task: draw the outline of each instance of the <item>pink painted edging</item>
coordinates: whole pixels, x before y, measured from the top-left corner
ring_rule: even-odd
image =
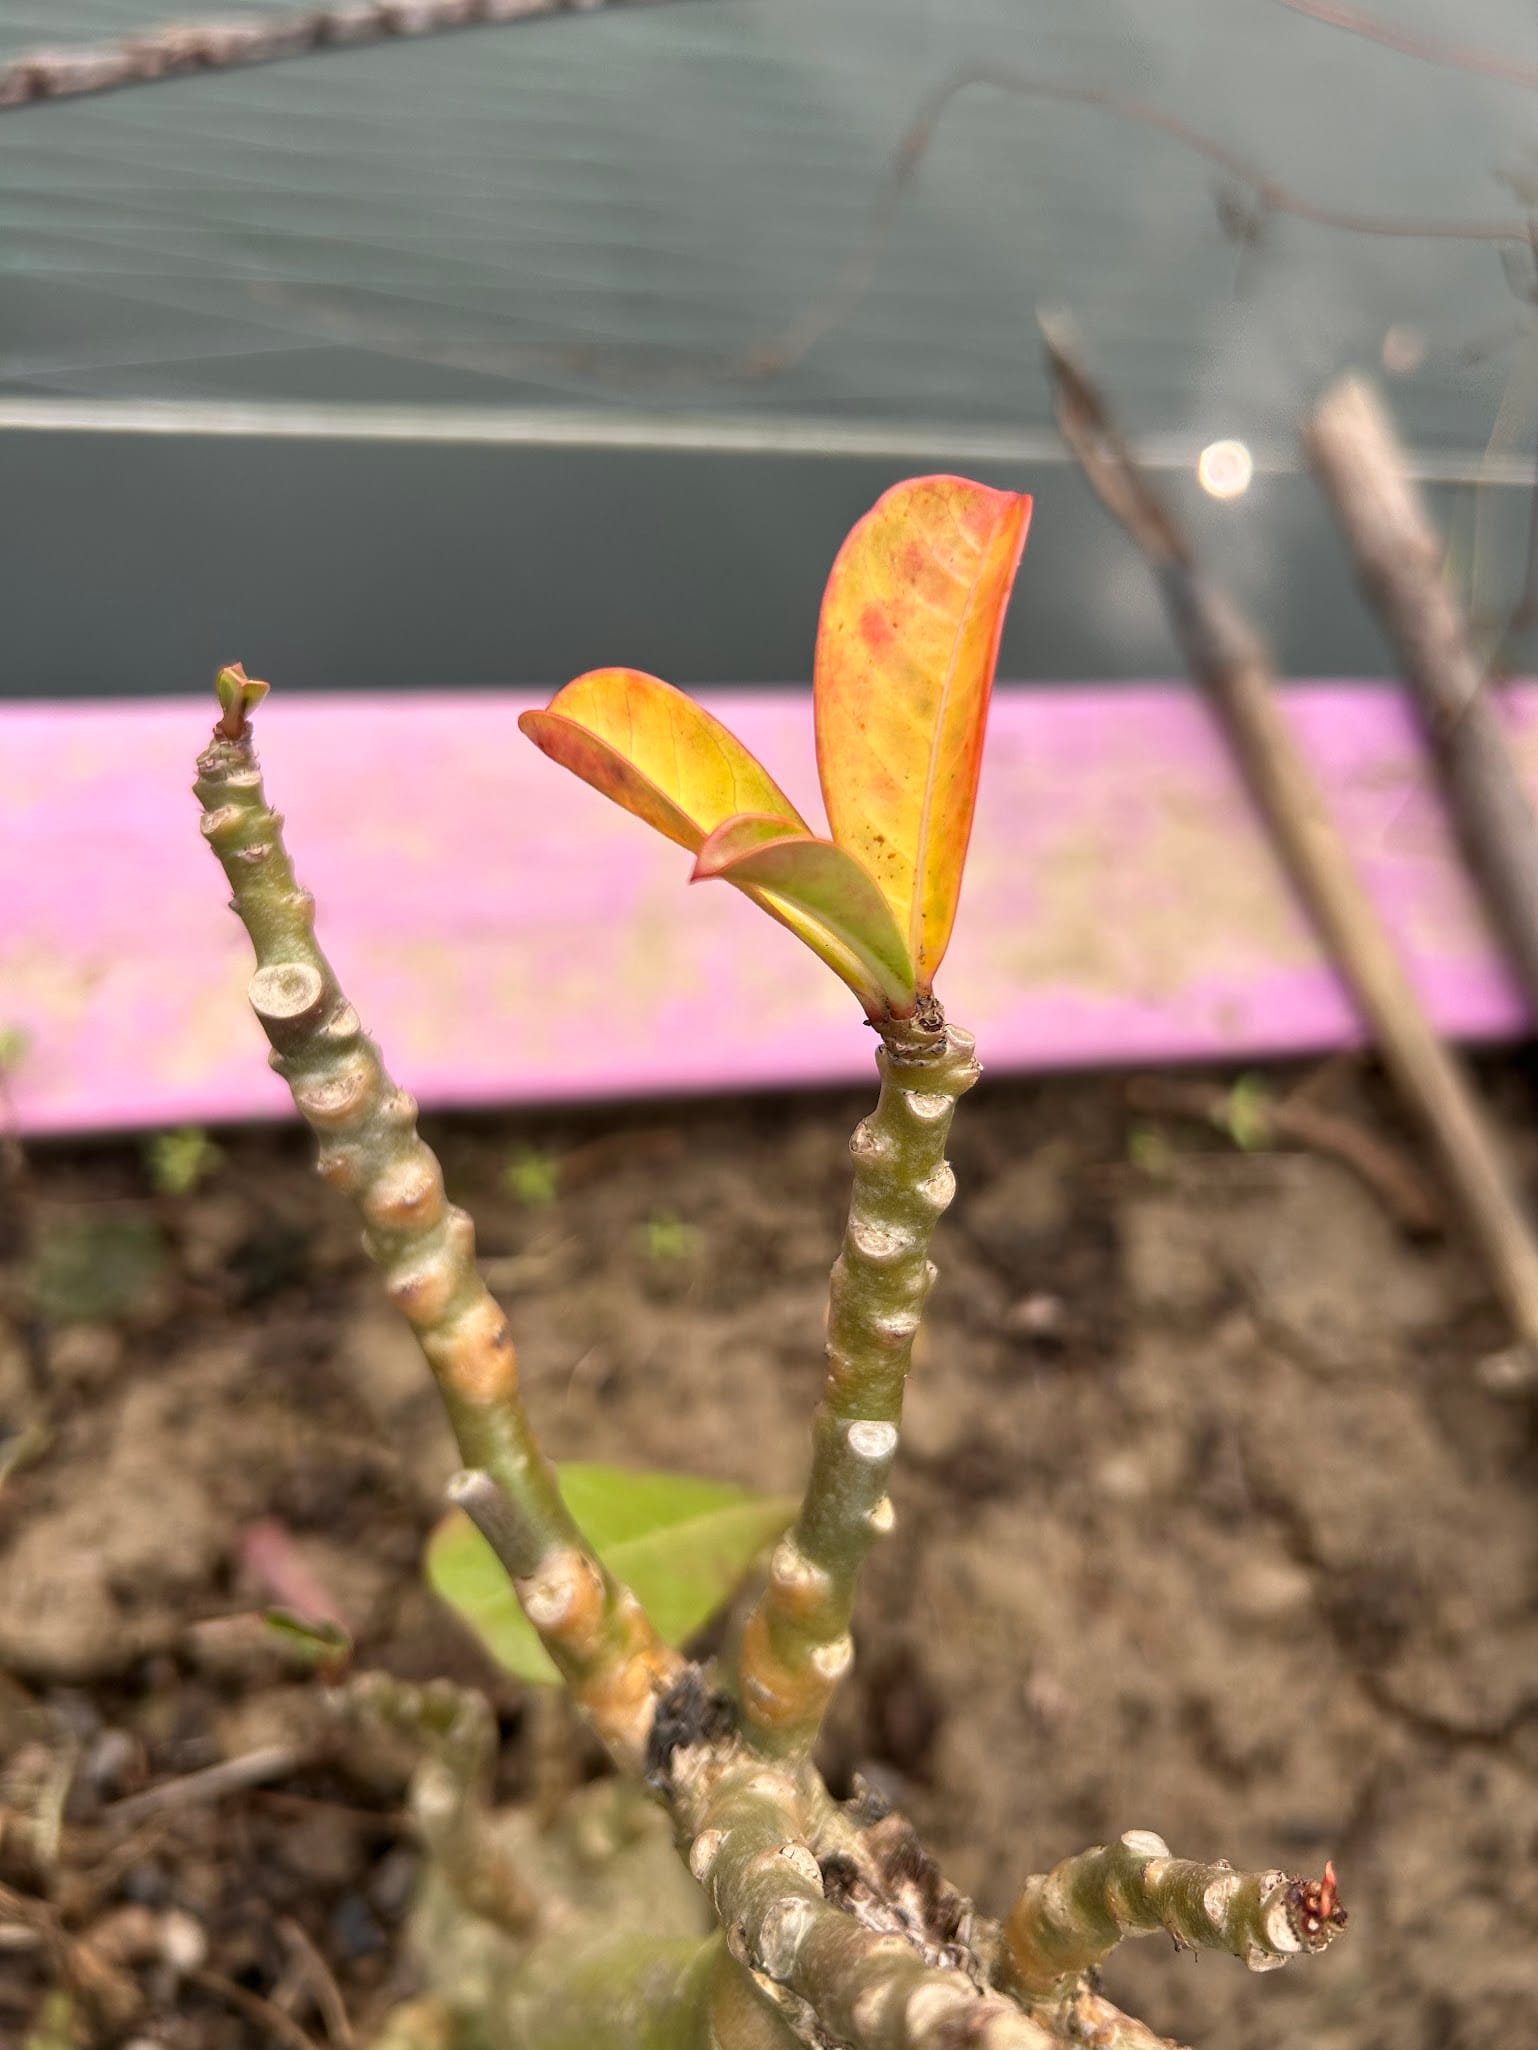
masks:
[[[323,939],[400,1080],[432,1106],[722,1090],[842,1080],[870,1073],[871,1042],[842,986],[729,888],[685,888],[688,858],[557,771],[515,732],[527,695],[440,693],[381,699],[276,697],[259,715],[264,763],[303,876],[318,895]],[[961,918],[940,987],[995,1071],[1296,1053],[1355,1041],[1354,1016],[1292,902],[1203,706],[1182,686],[1000,689]],[[21,1026],[30,1046],[11,1088],[23,1130],[36,1134],[282,1115],[287,1094],[267,1071],[243,994],[250,961],[186,791],[208,711],[184,700],[0,706],[0,1027]],[[1288,711],[1437,1023],[1456,1038],[1492,1038],[1525,1032],[1529,1020],[1450,846],[1408,713],[1392,690],[1335,682],[1291,688]],[[817,790],[805,691],[704,694],[809,812]],[[1509,692],[1509,713],[1524,772],[1538,791],[1538,685]]]

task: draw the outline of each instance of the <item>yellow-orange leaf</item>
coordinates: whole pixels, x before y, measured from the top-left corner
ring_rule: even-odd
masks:
[[[767,772],[727,728],[686,695],[655,677],[629,669],[604,669],[580,676],[560,691],[545,710],[522,714],[519,727],[542,751],[689,851],[696,853],[709,833],[726,818],[747,812],[771,814],[804,831],[804,822]]]
[[[975,803],[987,712],[1004,613],[1029,524],[1031,499],[951,476],[912,479],[889,490],[851,532],[839,553],[825,592],[817,637],[814,688],[819,769],[833,837],[871,871],[906,938],[921,990],[928,990],[951,936]]]
[[[854,990],[872,1017],[911,1014],[915,1003],[914,972],[905,941],[880,890],[858,860],[831,841],[788,829],[783,819],[750,814],[725,821],[712,832],[699,852],[691,881],[719,877],[737,885],[788,926]]]

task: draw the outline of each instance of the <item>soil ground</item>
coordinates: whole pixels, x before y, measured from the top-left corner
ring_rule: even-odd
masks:
[[[1107,1987],[1161,2030],[1216,2050],[1531,2050],[1538,2037],[1538,1456],[1533,1400],[1500,1393],[1479,1367],[1503,1336],[1476,1269],[1455,1241],[1410,1241],[1351,1172],[1310,1152],[1237,1151],[1220,1135],[1131,1113],[1119,1080],[986,1081],[958,1115],[953,1152],[961,1193],[936,1246],[942,1273],[909,1402],[895,1536],[880,1550],[860,1600],[857,1671],[825,1746],[836,1783],[858,1770],[899,1796],[960,1883],[997,1911],[1025,1873],[1130,1825],[1156,1829],[1181,1853],[1314,1872],[1333,1854],[1353,1926],[1327,1958],[1263,1978],[1147,1940],[1117,1953]],[[526,1771],[535,1718],[424,1591],[416,1569],[454,1457],[409,1340],[380,1302],[346,1210],[309,1175],[296,1133],[221,1136],[222,1159],[189,1194],[157,1193],[138,1144],[36,1149],[10,1192],[8,1323],[0,1363],[0,1717],[0,2044],[22,2044],[61,1968],[87,1987],[98,2042],[187,2050],[363,2043],[383,2003],[410,1983],[397,1938],[415,1874],[398,1760],[334,1731],[316,1687],[286,1670],[252,1618],[264,1601],[325,1599],[355,1633],[360,1664],[486,1680],[505,1723],[509,1785]],[[519,1336],[532,1409],[553,1453],[676,1466],[777,1488],[797,1484],[817,1385],[825,1282],[847,1192],[846,1134],[869,1100],[845,1096],[430,1123]],[[260,1786],[116,1808],[205,1766],[275,1748]],[[1404,1146],[1376,1081],[1353,1070],[1328,1083],[1340,1114]],[[1530,1076],[1504,1061],[1481,1077],[1510,1131],[1538,1133]]]

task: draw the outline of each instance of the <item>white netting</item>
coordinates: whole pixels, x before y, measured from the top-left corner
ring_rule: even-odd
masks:
[[[975,62],[1142,96],[1324,204],[1453,220],[1522,215],[1493,174],[1518,161],[1538,123],[1538,101],[1500,82],[1417,63],[1303,20],[1266,0],[1106,0],[692,0],[692,4],[464,31],[0,113],[0,393],[59,397],[581,406],[1015,428],[1048,419],[1031,314],[1042,301],[1071,307],[1135,427],[1288,442],[1299,406],[1343,361],[1414,360],[1395,400],[1413,439],[1444,449],[1483,444],[1512,359],[1504,338],[1525,318],[1493,243],[1353,236],[1275,216],[1248,250],[1221,229],[1213,195],[1240,189],[1183,141],[1102,106],[1019,99],[982,83],[950,103],[879,247],[868,245],[871,212],[912,109],[958,65]],[[130,33],[165,18],[149,0],[11,0],[0,15],[0,56]],[[1459,33],[1525,51],[1523,0],[1482,0],[1459,11]],[[268,10],[188,1],[207,18]],[[1395,17],[1434,25],[1439,9],[1423,0]]]

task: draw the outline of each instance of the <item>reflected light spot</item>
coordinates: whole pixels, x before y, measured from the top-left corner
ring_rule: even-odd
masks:
[[[1210,496],[1222,500],[1238,498],[1247,490],[1252,480],[1254,467],[1251,452],[1242,441],[1227,439],[1213,442],[1203,449],[1198,459],[1197,475],[1200,485]]]
[[[1401,376],[1413,374],[1423,365],[1427,352],[1426,338],[1417,328],[1405,325],[1393,325],[1385,332],[1381,346],[1381,360],[1384,370],[1391,375]]]

